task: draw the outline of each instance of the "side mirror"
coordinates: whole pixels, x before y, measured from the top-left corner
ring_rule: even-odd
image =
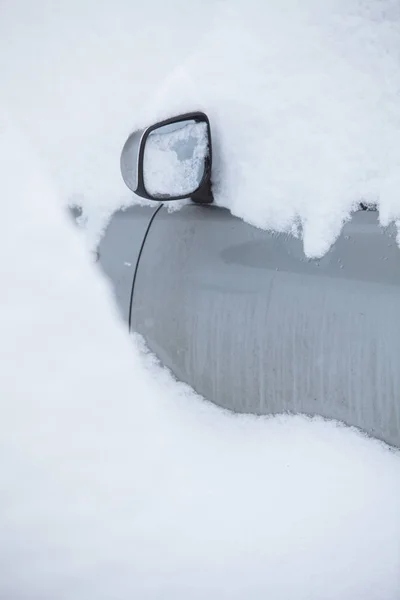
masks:
[[[138,195],[147,199],[163,201],[191,198],[194,202],[205,203],[213,202],[211,183],[212,150],[210,124],[207,116],[200,112],[193,112],[165,120],[140,131],[131,134],[123,147],[120,164],[122,176],[128,188]]]

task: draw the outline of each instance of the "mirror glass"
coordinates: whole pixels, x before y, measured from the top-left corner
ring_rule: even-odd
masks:
[[[144,152],[143,169],[144,184],[147,191],[152,197],[177,197],[194,193],[200,185],[205,171],[206,158],[208,154],[208,134],[206,122],[198,122],[194,120],[188,120],[162,126],[152,131],[147,138]]]

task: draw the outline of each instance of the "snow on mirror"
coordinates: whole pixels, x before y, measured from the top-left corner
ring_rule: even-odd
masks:
[[[193,193],[199,188],[205,172],[206,158],[208,154],[208,140],[207,123],[193,120],[186,120],[162,126],[150,132],[147,138],[144,152],[143,169],[144,185],[148,194],[154,197],[162,197],[167,198],[185,196]]]

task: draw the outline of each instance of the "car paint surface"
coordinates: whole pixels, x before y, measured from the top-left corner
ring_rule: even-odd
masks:
[[[321,260],[309,260],[304,255],[301,240],[289,235],[256,229],[221,208],[191,204],[171,214],[162,206],[154,217],[155,208],[134,207],[114,216],[100,246],[100,263],[113,282],[123,318],[128,321],[134,268],[122,267],[127,262],[133,264],[139,255],[144,233],[153,217],[137,268],[131,311],[132,329],[143,335],[149,347],[179,380],[186,382],[207,399],[225,408],[241,413],[274,414],[286,412],[318,415],[343,421],[393,445],[400,446],[400,257],[394,229],[379,227],[376,212],[356,211],[333,247]]]

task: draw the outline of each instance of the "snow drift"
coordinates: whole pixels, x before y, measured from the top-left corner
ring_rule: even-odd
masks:
[[[306,600],[397,600],[400,592],[400,455],[384,445],[334,423],[300,417],[260,418],[231,415],[209,405],[140,352],[140,344],[133,344],[117,318],[111,292],[97,272],[36,156],[36,151],[3,117],[0,123],[0,159],[3,205],[0,242],[0,272],[3,292],[0,301],[0,347],[2,416],[0,424],[0,598],[8,600],[110,600],[126,600],[134,598],[217,599],[277,598]]]

